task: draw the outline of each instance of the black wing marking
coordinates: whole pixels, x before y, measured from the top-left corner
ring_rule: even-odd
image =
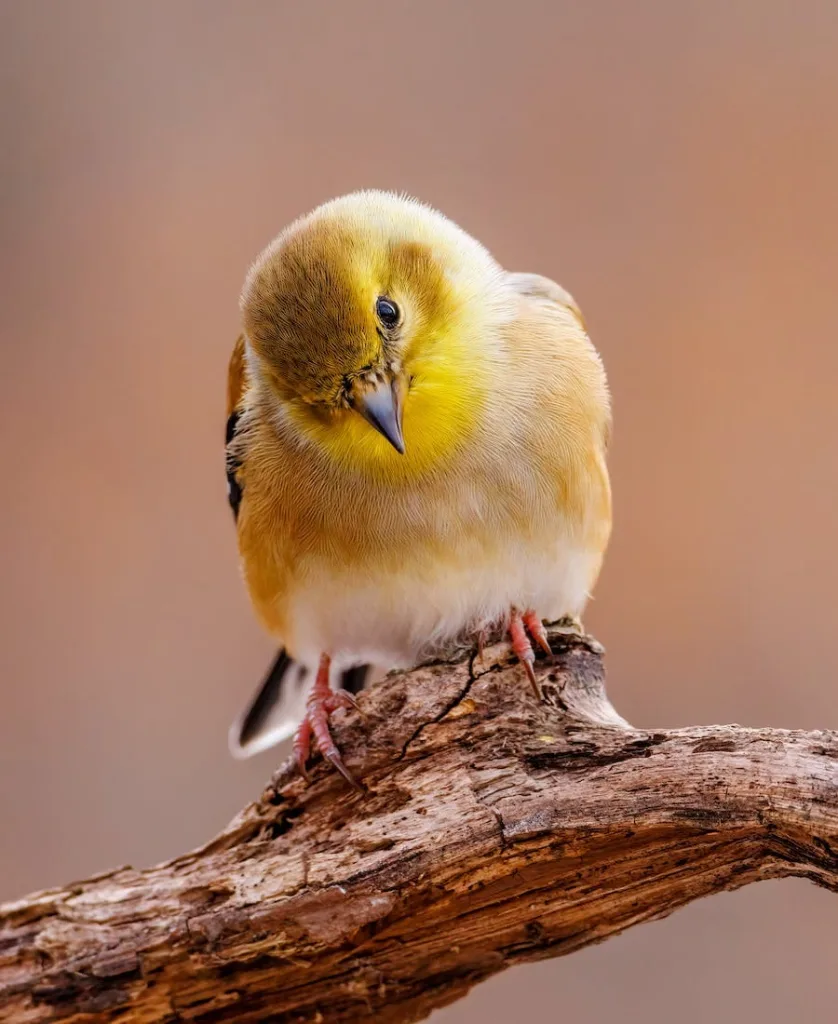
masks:
[[[273,708],[279,703],[285,677],[290,667],[294,662],[284,649],[280,649],[274,661],[266,674],[258,691],[241,721],[238,737],[239,746],[245,747],[255,739],[261,732],[265,722]]]
[[[242,413],[238,411],[234,411],[228,417],[226,427],[226,473],[228,492],[228,500],[236,520],[237,520],[243,495],[243,489],[237,475],[241,467],[241,460],[232,454],[231,443],[235,440],[237,427]]]
[[[226,472],[228,488],[228,498],[235,518],[237,519],[243,495],[242,472],[242,444],[236,437],[241,425],[241,418],[246,402],[246,394],[248,387],[248,380],[245,338],[242,333],[237,339],[232,351],[228,367],[227,383],[226,422]]]

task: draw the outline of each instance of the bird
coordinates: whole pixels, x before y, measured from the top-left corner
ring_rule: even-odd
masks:
[[[606,457],[611,431],[611,399],[604,367],[572,294],[546,276],[506,271],[482,244],[437,209],[404,194],[368,189],[331,199],[289,224],[259,255],[248,271],[240,298],[241,328],[228,366],[226,464],[229,501],[235,517],[241,572],[257,618],[279,649],[258,690],[229,730],[229,745],[234,757],[250,756],[294,735],[293,757],[304,777],[312,746],[357,788],[330,731],[330,717],[338,708],[353,707],[359,689],[393,669],[409,668],[455,642],[501,626],[537,693],[533,644],[550,653],[544,623],[567,617],[579,621],[599,574],[611,531],[612,503]]]

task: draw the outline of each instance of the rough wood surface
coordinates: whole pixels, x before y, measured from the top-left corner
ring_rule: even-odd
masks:
[[[512,964],[566,954],[643,921],[662,916],[697,897],[767,878],[801,874],[830,889],[838,888],[838,747],[837,734],[756,730],[730,726],[649,732],[633,729],[617,715],[605,697],[600,650],[592,640],[552,630],[556,662],[538,661],[545,699],[538,703],[503,645],[389,678],[361,698],[363,716],[338,714],[336,732],[350,767],[368,788],[362,798],[320,763],[310,786],[281,774],[221,835],[194,853],[146,871],[124,869],[0,907],[0,1020],[26,1024],[51,1021],[175,1022],[414,1021],[461,996],[475,983]]]

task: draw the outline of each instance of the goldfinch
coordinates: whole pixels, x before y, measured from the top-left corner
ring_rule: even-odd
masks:
[[[353,783],[329,731],[329,714],[350,703],[367,677],[414,664],[454,641],[503,624],[534,686],[532,639],[549,653],[542,621],[580,616],[598,575],[611,528],[611,494],[605,458],[610,428],[610,399],[604,370],[573,297],[548,278],[504,271],[483,246],[439,212],[414,200],[386,192],[363,191],[332,200],[291,224],[259,256],[247,275],[241,299],[243,330],[233,350],[228,379],[227,474],[243,574],[257,617],[281,648],[259,691],[229,733],[231,750],[238,757],[261,751],[295,732],[294,755],[303,774],[312,743]]]

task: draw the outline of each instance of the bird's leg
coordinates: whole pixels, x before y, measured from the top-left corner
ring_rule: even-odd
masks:
[[[549,656],[553,654],[547,635],[545,628],[540,617],[532,610],[528,610],[522,615],[523,623],[531,636],[536,642],[543,652]]]
[[[309,751],[312,735],[318,749],[324,758],[330,761],[334,766],[354,788],[363,793],[363,790],[347,769],[329,730],[329,715],[339,707],[355,707],[355,702],[353,696],[343,690],[336,692],[331,689],[329,677],[330,673],[331,658],[325,652],[321,657],[316,679],[306,702],[306,714],[297,731],[294,742],[294,757],[305,776],[305,759]]]
[[[508,629],[513,651],[523,665],[531,685],[536,696],[541,700],[542,694],[535,675],[534,668],[535,655],[525,627],[524,618],[518,609],[512,609]]]

